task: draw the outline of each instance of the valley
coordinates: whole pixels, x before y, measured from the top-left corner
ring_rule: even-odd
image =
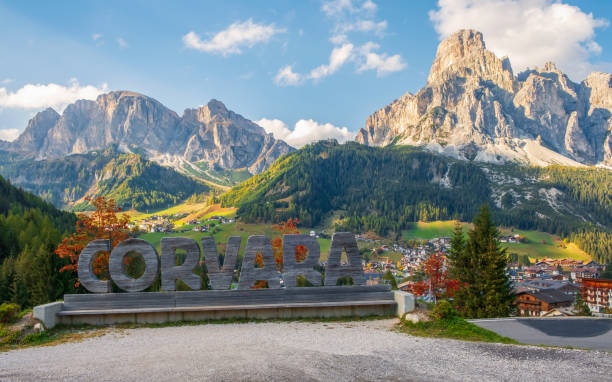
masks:
[[[216,217],[232,220],[236,217],[237,208],[223,208],[218,204],[209,205],[205,202],[195,203],[185,202],[167,209],[146,213],[135,211],[126,211],[122,213],[129,215],[133,228],[138,229],[140,223],[158,217],[171,223],[173,227],[170,232],[139,232],[138,237],[147,240],[158,249],[162,237],[183,236],[199,241],[203,236],[213,236],[218,246],[222,248],[230,236],[241,236],[244,244],[249,235],[265,235],[269,237],[279,236],[270,223],[247,223],[233,221],[224,223],[219,219],[210,219]],[[565,242],[560,236],[539,231],[500,227],[500,235],[504,241],[501,245],[511,254],[527,256],[533,262],[544,258],[555,259],[568,259],[579,260],[587,263],[593,259],[573,242]],[[418,242],[451,236],[456,220],[424,221],[409,224],[397,240],[393,235],[379,236],[372,232],[354,232],[365,237],[370,237],[371,241],[359,240],[359,245],[364,254],[386,245],[391,247],[395,244],[401,243],[405,245],[411,241]],[[315,227],[307,227],[297,226],[301,233],[308,234],[312,231],[319,236],[318,241],[321,246],[321,263],[327,259],[330,241],[329,235],[334,231],[333,225],[325,224]],[[379,256],[373,254],[368,257],[373,260],[380,260],[387,256],[395,262],[401,260],[401,253],[391,251]],[[506,237],[521,235],[521,242],[506,242]],[[195,228],[209,225],[213,227],[207,232],[199,232]],[[462,226],[466,232],[473,225],[463,222]]]

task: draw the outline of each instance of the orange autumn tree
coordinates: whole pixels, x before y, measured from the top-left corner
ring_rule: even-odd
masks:
[[[58,256],[69,260],[69,264],[60,269],[60,272],[68,271],[75,273],[77,272],[80,253],[90,241],[97,239],[109,239],[111,244],[111,250],[118,244],[129,237],[127,224],[129,220],[128,215],[118,216],[121,208],[117,207],[113,199],[108,199],[102,195],[93,199],[89,198],[85,199],[95,208],[93,212],[89,214],[78,214],[76,225],[76,232],[65,238],[58,246],[55,251]],[[101,279],[109,279],[108,265],[110,253],[106,252],[102,252],[94,259],[93,266],[94,273]],[[79,285],[78,279],[75,286]],[[125,258],[129,261],[129,257]]]
[[[435,303],[439,297],[445,296],[448,297],[453,297],[459,286],[459,280],[449,279],[447,270],[444,267],[445,259],[443,253],[432,253],[423,264],[423,270],[429,280],[425,281],[419,281],[414,284],[412,288],[413,292],[416,296],[421,296],[427,293]]]
[[[283,261],[283,253],[282,236],[286,234],[298,234],[300,233],[296,226],[301,222],[297,218],[293,219],[290,219],[285,222],[273,225],[274,230],[278,232],[278,236],[272,239],[271,244],[273,249],[275,261],[279,270],[282,271]],[[295,251],[296,261],[300,262],[305,260],[308,252],[306,247],[298,245]],[[263,259],[260,253],[256,254],[255,263],[257,267],[264,267]],[[253,289],[263,288],[267,285],[265,281],[260,281],[253,286]]]

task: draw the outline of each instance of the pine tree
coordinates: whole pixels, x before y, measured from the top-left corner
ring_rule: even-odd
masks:
[[[576,297],[574,308],[576,315],[581,316],[591,316],[592,314],[589,307],[584,301],[582,297],[582,293],[580,292],[579,292]]]
[[[455,224],[453,232],[451,239],[451,247],[449,251],[447,256],[450,264],[453,264],[450,268],[451,273],[454,272],[460,272],[466,269],[467,264],[464,256],[465,241],[463,229],[461,224],[458,220]],[[451,274],[452,277],[460,278],[465,275]]]
[[[506,272],[506,268],[509,262],[509,258],[505,250],[500,248],[498,240],[499,232],[493,223],[487,206],[483,205],[473,222],[474,228],[469,231],[467,241],[463,242],[462,229],[456,225],[451,244],[449,255],[451,274],[460,280],[460,286],[455,296],[455,304],[460,314],[466,317],[498,317],[507,316],[512,312],[514,297],[511,284]]]

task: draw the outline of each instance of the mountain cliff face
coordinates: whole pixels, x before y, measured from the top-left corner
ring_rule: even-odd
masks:
[[[61,115],[50,109],[40,112],[31,120],[23,133],[9,148],[13,150],[33,155],[37,159],[53,159],[104,148],[114,143],[123,151],[141,154],[159,163],[181,168],[186,163],[205,162],[210,168],[235,169],[247,169],[252,173],[261,173],[280,156],[294,150],[283,141],[276,140],[261,127],[226,108],[221,102],[212,99],[207,105],[194,109],[186,109],[182,117],[153,99],[133,92],[117,91],[99,96],[95,101],[81,100],[69,105]]]
[[[487,50],[481,33],[473,30],[461,30],[440,43],[425,87],[415,94],[408,93],[368,117],[365,129],[360,129],[356,140],[365,145],[381,146],[393,143],[418,145],[462,159],[496,162],[512,160],[538,165],[544,165],[556,163],[569,165],[590,164],[612,165],[612,75],[603,73],[592,73],[580,84],[574,83],[550,62],[541,69],[531,70],[515,75],[507,57],[499,58]]]

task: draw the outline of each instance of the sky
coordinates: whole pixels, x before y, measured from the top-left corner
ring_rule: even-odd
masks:
[[[78,99],[95,99],[99,94],[115,90],[131,90],[154,98],[181,115],[185,109],[203,105],[213,98],[221,101],[230,109],[258,123],[277,137],[297,147],[318,139],[332,137],[342,142],[354,138],[368,116],[408,92],[414,93],[424,86],[439,42],[458,29],[470,28],[482,31],[487,47],[499,56],[509,55],[515,73],[553,61],[575,81],[580,82],[591,71],[612,72],[612,0],[475,0],[403,1],[379,0],[153,1],[0,1],[0,139],[13,140],[26,126],[29,119],[45,108],[52,107],[61,113],[66,106]]]

